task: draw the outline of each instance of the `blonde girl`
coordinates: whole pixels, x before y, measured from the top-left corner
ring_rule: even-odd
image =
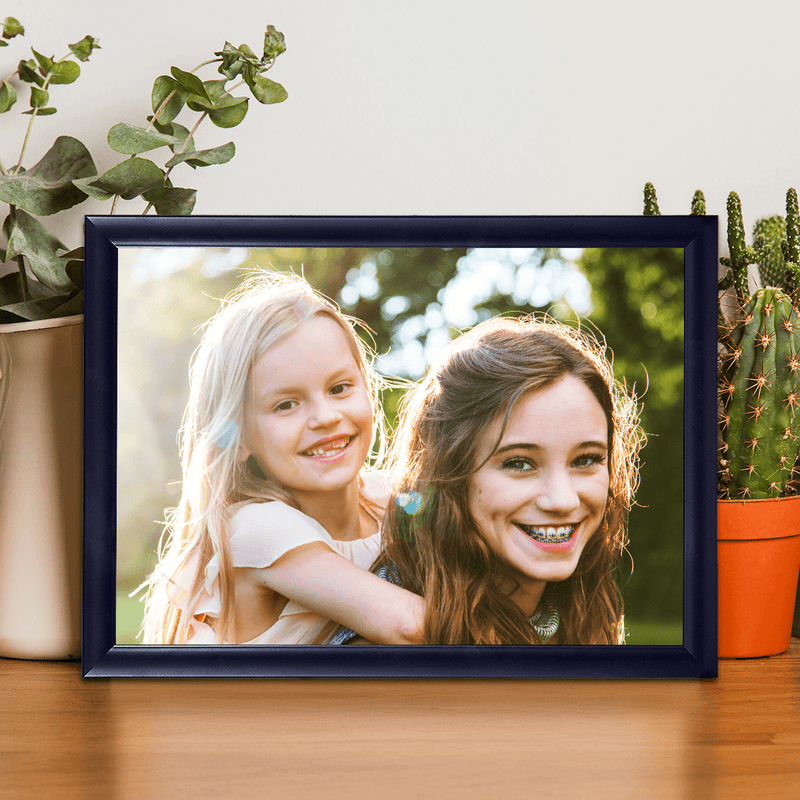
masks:
[[[153,644],[326,644],[340,622],[379,643],[411,643],[418,640],[418,623],[423,613],[422,599],[367,572],[380,550],[382,521],[388,494],[385,474],[364,469],[380,424],[377,383],[364,346],[349,320],[301,278],[262,273],[245,282],[208,323],[190,369],[190,396],[181,433],[182,499],[168,521],[168,540],[148,587],[142,641]]]

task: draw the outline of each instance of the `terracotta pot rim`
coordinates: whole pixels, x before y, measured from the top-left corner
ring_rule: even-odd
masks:
[[[800,501],[800,494],[796,495],[772,498],[749,498],[745,499],[737,498],[733,498],[727,499],[717,498],[717,504],[736,505],[748,505],[762,503],[772,503],[776,501]]]
[[[0,324],[0,334],[20,332],[30,330],[42,329],[60,327],[81,324],[84,322],[84,314],[79,314],[55,318]]]

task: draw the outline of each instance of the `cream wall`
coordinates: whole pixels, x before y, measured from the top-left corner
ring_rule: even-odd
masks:
[[[748,227],[759,216],[782,211],[787,186],[800,186],[799,118],[796,88],[800,53],[796,43],[800,6],[787,0],[761,0],[748,15],[723,0],[674,0],[668,6],[631,0],[537,2],[533,0],[407,0],[401,3],[370,0],[235,0],[225,3],[142,0],[135,4],[100,3],[95,0],[16,0],[3,12],[18,17],[27,28],[26,43],[50,55],[64,55],[67,45],[90,33],[102,42],[75,85],[54,87],[51,96],[60,113],[37,121],[25,163],[33,164],[60,132],[84,140],[103,170],[117,162],[104,145],[105,132],[119,120],[141,125],[148,111],[151,82],[175,64],[189,70],[228,40],[258,48],[268,22],[285,33],[288,48],[269,75],[289,89],[285,104],[266,108],[253,102],[243,125],[226,132],[206,123],[198,134],[199,146],[213,146],[234,139],[238,154],[228,165],[174,172],[176,184],[198,188],[197,214],[641,214],[642,185],[654,181],[663,213],[687,213],[694,189],[704,188],[711,213],[723,214],[729,189],[741,193]],[[5,164],[14,163],[23,126],[17,108],[0,118],[0,154]],[[61,215],[60,226],[69,231],[83,212],[107,213],[108,206],[92,201]],[[5,73],[15,66],[23,47],[15,44],[0,51]],[[135,200],[119,210],[137,214],[144,205]]]

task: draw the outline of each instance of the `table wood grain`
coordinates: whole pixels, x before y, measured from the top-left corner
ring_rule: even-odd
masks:
[[[796,800],[800,797],[800,640],[793,639],[789,653],[767,659],[720,660],[719,679],[662,681],[248,680],[82,680],[78,663],[0,660],[0,798],[61,800],[157,800],[161,798],[381,798],[590,798],[646,798],[695,800]]]

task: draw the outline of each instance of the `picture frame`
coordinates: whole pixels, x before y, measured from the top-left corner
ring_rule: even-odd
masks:
[[[270,678],[712,678],[717,676],[716,476],[716,317],[718,225],[717,216],[362,216],[274,216],[164,217],[86,216],[85,235],[84,573],[82,671],[83,677]],[[121,249],[162,247],[343,248],[676,248],[683,251],[684,348],[683,401],[683,567],[681,644],[514,646],[447,645],[404,646],[246,645],[167,645],[117,644],[116,637],[118,354],[118,263]]]

